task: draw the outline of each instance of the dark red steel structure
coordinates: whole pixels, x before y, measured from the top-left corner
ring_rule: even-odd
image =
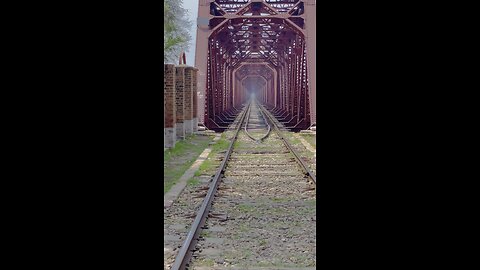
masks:
[[[198,68],[198,110],[199,122],[203,122],[210,129],[223,129],[233,121],[234,115],[250,95],[254,95],[288,127],[296,130],[305,129],[316,122],[316,107],[315,100],[316,84],[315,71],[316,63],[315,30],[316,16],[315,12],[316,0],[199,0],[199,10],[195,66]]]

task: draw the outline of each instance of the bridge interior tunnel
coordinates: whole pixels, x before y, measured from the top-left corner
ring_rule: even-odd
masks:
[[[264,65],[258,64],[252,64],[250,65],[244,65],[235,72],[235,77],[237,81],[242,82],[236,87],[234,86],[233,98],[235,107],[239,107],[241,104],[246,102],[249,97],[254,97],[262,103],[266,105],[274,106],[274,84],[275,86],[273,71]]]
[[[307,56],[308,48],[305,27],[305,1],[295,0],[209,0],[208,47],[205,66],[206,83],[204,108],[204,124],[211,129],[222,129],[232,122],[235,114],[252,94],[280,120],[288,127],[292,129],[304,129],[309,127],[312,121],[311,112],[311,92],[315,90],[310,87],[312,78],[308,76],[309,68]],[[201,63],[197,63],[198,69],[202,68]]]

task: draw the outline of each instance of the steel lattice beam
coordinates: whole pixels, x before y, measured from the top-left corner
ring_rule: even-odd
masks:
[[[217,126],[223,121],[225,113],[239,106],[247,98],[242,82],[248,77],[266,81],[262,86],[262,101],[271,106],[287,123],[290,127],[303,128],[316,121],[314,96],[315,90],[315,77],[308,74],[314,74],[315,64],[315,43],[314,27],[310,22],[315,21],[314,5],[316,1],[286,0],[199,0],[199,18],[197,38],[196,66],[199,70],[199,115],[204,115],[203,121],[209,128]]]

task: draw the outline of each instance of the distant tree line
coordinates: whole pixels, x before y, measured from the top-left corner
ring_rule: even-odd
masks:
[[[192,24],[188,17],[187,10],[183,6],[183,0],[165,0],[164,3],[164,63],[177,63],[179,56],[182,51],[187,51],[191,37],[189,30]]]

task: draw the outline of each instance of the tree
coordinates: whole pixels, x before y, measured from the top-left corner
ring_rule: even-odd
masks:
[[[175,63],[177,61],[179,56],[182,51],[188,51],[189,43],[191,39],[191,35],[189,33],[189,29],[192,24],[188,17],[187,10],[183,6],[183,0],[165,0],[164,3],[164,63],[171,62]]]

